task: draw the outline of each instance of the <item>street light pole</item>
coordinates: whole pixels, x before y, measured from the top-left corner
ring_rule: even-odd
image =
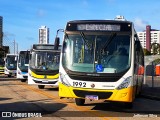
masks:
[[[17,55],[18,53],[18,42],[17,44]]]
[[[14,55],[15,53],[15,38],[14,40]]]

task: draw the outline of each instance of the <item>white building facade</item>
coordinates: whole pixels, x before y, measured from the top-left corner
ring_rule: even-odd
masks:
[[[155,43],[159,43],[160,45],[160,31],[158,30],[152,30],[150,31],[150,35],[151,39],[150,37],[151,43],[149,44]],[[142,32],[137,32],[138,36],[143,48],[146,48],[146,31]]]
[[[48,44],[49,42],[49,28],[48,28],[45,26],[41,26],[39,29],[39,44]]]

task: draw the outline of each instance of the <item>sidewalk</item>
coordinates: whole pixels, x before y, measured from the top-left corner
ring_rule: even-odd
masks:
[[[144,86],[143,84],[141,97],[147,98],[148,99],[159,100],[160,102],[160,76],[158,76],[154,77],[154,82],[152,82],[152,77],[151,76],[147,76],[146,79],[146,83]],[[151,84],[154,83],[153,85]]]

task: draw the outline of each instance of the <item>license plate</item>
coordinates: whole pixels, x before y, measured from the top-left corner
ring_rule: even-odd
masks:
[[[48,80],[43,80],[42,82],[46,83],[50,82]]]
[[[98,96],[96,95],[86,95],[85,98],[91,100],[98,100]]]

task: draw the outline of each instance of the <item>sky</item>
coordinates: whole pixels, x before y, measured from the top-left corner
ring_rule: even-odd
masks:
[[[56,36],[56,31],[59,29],[64,29],[67,21],[73,20],[106,19],[114,19],[118,15],[122,15],[128,20],[133,22],[136,30],[138,32],[145,30],[146,25],[151,25],[151,28],[160,30],[160,0],[0,0],[0,14],[3,18],[3,29],[5,40],[7,39],[11,43],[15,40],[18,45],[18,50],[27,50],[31,48],[32,44],[38,43],[38,31],[41,26],[47,26],[50,30],[50,34],[49,39],[50,43],[54,43],[54,40]],[[61,41],[62,43],[62,38]]]

